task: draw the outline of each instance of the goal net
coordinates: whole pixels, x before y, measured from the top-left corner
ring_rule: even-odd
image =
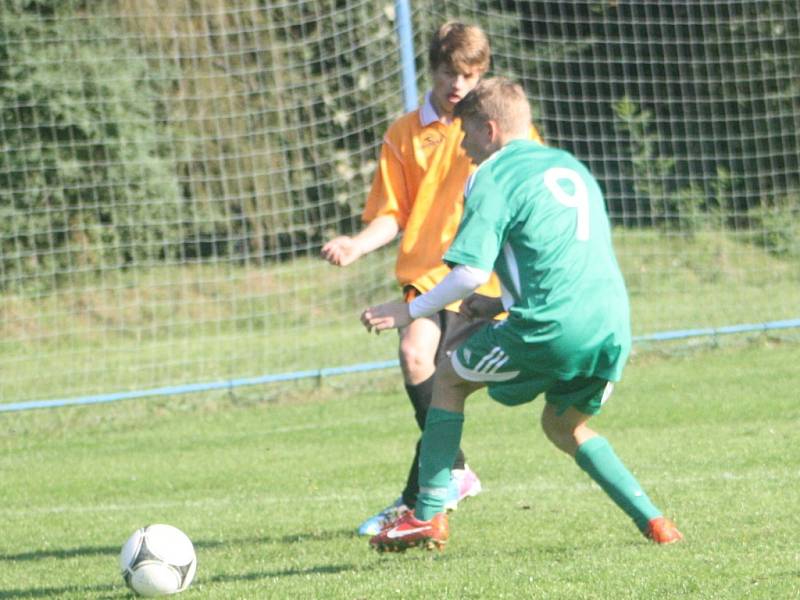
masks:
[[[520,80],[528,91],[546,142],[572,151],[588,165],[601,182],[615,229],[615,243],[632,299],[634,333],[642,337],[658,332],[726,328],[732,325],[796,319],[800,314],[800,154],[799,137],[800,14],[794,2],[713,0],[703,2],[547,1],[508,1],[498,2],[439,2],[424,16],[429,28],[444,18],[477,22],[488,29],[495,53],[494,72]]]
[[[1,0],[0,39],[0,405],[44,399],[97,399],[139,391],[175,393],[200,389],[210,382],[229,387],[284,376],[322,375],[329,369],[355,370],[395,359],[396,336],[366,336],[357,315],[367,303],[396,297],[393,245],[346,268],[334,268],[317,257],[322,242],[336,235],[356,232],[384,130],[404,110],[397,14],[394,2],[242,0]],[[644,340],[654,333],[793,322],[800,316],[800,146],[800,18],[793,2],[485,1],[422,0],[410,2],[413,49],[420,95],[427,88],[425,53],[432,30],[445,19],[469,20],[486,28],[494,49],[493,73],[513,77],[525,85],[547,143],[571,150],[593,170],[606,193],[618,254],[631,292],[635,335]]]

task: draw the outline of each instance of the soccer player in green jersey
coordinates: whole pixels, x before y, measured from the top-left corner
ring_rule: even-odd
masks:
[[[541,424],[549,441],[572,458],[634,522],[644,536],[661,545],[683,538],[674,524],[663,516],[615,453],[607,440],[587,425],[591,417],[599,412],[620,377],[631,347],[629,307],[626,289],[611,243],[610,228],[602,193],[592,174],[569,153],[527,140],[531,109],[521,87],[505,78],[485,79],[457,105],[455,114],[461,118],[465,136],[461,146],[479,167],[466,184],[464,213],[456,236],[444,258],[453,270],[435,287],[409,304],[394,302],[367,309],[360,318],[369,331],[406,326],[411,320],[432,314],[456,299],[464,299],[461,310],[469,316],[484,318],[507,310],[508,319],[481,327],[436,370],[433,399],[422,438],[420,460],[420,492],[414,511],[405,514],[369,541],[378,551],[401,551],[413,546],[443,547],[449,534],[443,503],[453,459],[461,438],[466,396],[485,386],[492,398],[509,407],[529,402],[545,393]],[[496,300],[471,295],[494,269],[502,284],[502,297]]]

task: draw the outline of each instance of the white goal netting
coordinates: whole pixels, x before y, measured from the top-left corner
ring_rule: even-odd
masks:
[[[203,382],[228,382],[392,360],[396,352],[394,336],[369,337],[361,331],[356,316],[365,303],[394,296],[392,246],[341,270],[316,258],[322,242],[335,234],[355,232],[385,127],[404,110],[395,2],[239,0],[0,0],[0,404],[160,389],[190,391]],[[480,24],[488,31],[495,52],[493,72],[514,77],[526,86],[546,142],[569,149],[590,166],[605,189],[619,256],[632,294],[635,335],[796,320],[800,315],[800,22],[796,2],[479,1],[424,1],[410,3],[419,92],[427,87],[425,57],[429,35],[442,20],[455,18]]]

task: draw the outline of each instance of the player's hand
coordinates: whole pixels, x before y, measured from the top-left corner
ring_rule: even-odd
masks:
[[[504,309],[500,298],[494,298],[478,294],[472,294],[462,301],[460,307],[459,312],[470,319],[490,319],[503,312]]]
[[[406,327],[412,320],[409,313],[409,305],[402,301],[395,301],[368,308],[364,310],[361,316],[361,321],[368,332],[375,331],[376,333],[388,329],[393,329]]]
[[[321,249],[321,257],[333,265],[342,266],[346,266],[354,262],[364,254],[359,243],[349,236],[339,236],[327,242]]]

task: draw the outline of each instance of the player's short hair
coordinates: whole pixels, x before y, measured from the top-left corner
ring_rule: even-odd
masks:
[[[491,50],[487,35],[480,27],[455,21],[449,21],[442,25],[433,36],[429,48],[428,56],[430,70],[435,71],[442,63],[456,70],[461,70],[478,67],[484,72],[489,69],[491,61]]]
[[[494,77],[481,80],[455,107],[454,116],[460,118],[464,121],[494,121],[504,133],[523,133],[529,131],[531,124],[531,109],[524,90],[520,85],[504,77]]]

